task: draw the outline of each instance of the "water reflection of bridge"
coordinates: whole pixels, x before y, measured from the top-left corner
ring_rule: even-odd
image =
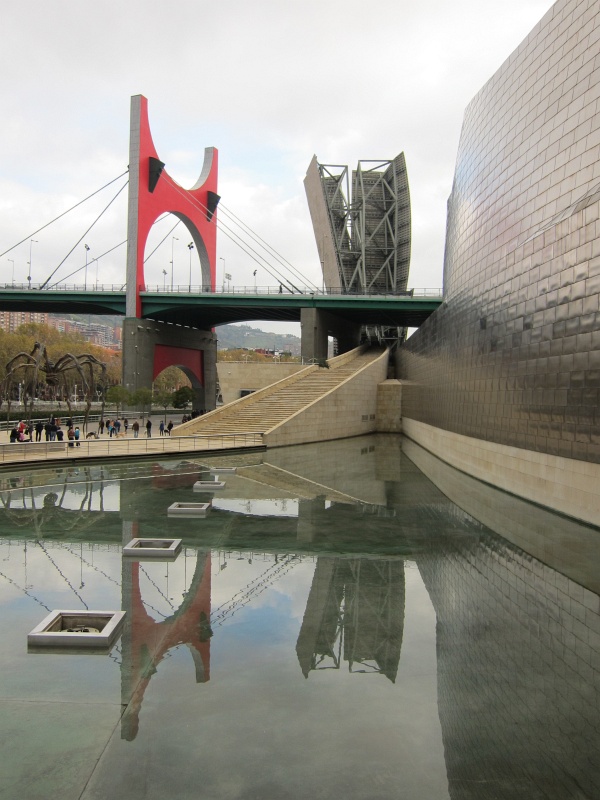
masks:
[[[140,562],[124,560],[122,568],[122,609],[127,611],[122,638],[121,686],[123,707],[126,707],[121,723],[122,738],[131,740],[136,737],[139,725],[139,716],[145,692],[160,663],[171,649],[184,644],[189,648],[195,668],[196,683],[206,683],[210,677],[210,639],[212,635],[210,620],[211,584],[211,560],[210,553],[198,551],[194,573],[182,603],[169,617],[156,621],[148,612],[144,604],[140,587]],[[128,526],[131,537],[139,535],[135,528]]]
[[[313,670],[329,668],[339,669],[345,660],[352,672],[380,672],[394,683],[399,665],[404,617],[404,564],[403,560],[319,557],[296,649],[300,666],[305,677]],[[229,612],[237,610],[248,602],[252,593],[274,583],[297,562],[296,557],[277,556],[247,591],[211,613],[211,552],[197,551],[195,571],[184,600],[171,616],[158,622],[147,612],[140,588],[140,563],[123,562],[122,607],[128,612],[122,638],[122,704],[126,709],[122,718],[122,738],[132,740],[137,736],[142,701],[151,679],[170,650],[185,645],[189,648],[196,668],[196,683],[208,682],[210,675],[210,640],[217,626],[222,624]],[[144,535],[137,531],[128,531],[127,535]]]
[[[394,683],[399,665],[404,619],[404,562],[400,560],[319,557],[317,563],[296,650],[303,675],[307,678],[312,670],[340,669],[343,661],[347,661],[349,672],[380,672]]]

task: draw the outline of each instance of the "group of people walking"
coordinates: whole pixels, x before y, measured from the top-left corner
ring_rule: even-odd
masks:
[[[31,426],[24,420],[19,421],[10,431],[9,439],[10,443],[23,442],[30,442],[34,441],[33,436],[35,433],[35,442],[42,442],[42,433],[46,442],[58,441],[60,442],[64,441],[65,433],[60,419],[52,417],[45,423],[39,420]],[[67,438],[71,447],[75,442],[79,447],[80,431],[79,427],[73,425],[73,420],[69,418],[66,423]]]
[[[109,437],[118,436],[121,432],[122,428],[126,436],[129,428],[129,422],[127,418],[120,420],[116,418],[113,420],[100,420],[98,427],[98,435],[103,435],[105,428]],[[162,419],[159,425],[159,432],[160,436],[167,435],[171,436],[171,431],[174,425],[171,420],[167,425]],[[138,438],[140,430],[140,422],[136,419],[131,426],[134,438]],[[152,434],[152,422],[149,417],[145,425],[147,438],[151,438]]]
[[[15,424],[10,433],[10,442],[32,442],[34,433],[36,442],[41,442],[43,434],[46,441],[64,441],[65,433],[60,420],[53,416],[45,423],[39,420],[31,427],[26,421],[22,420]],[[105,421],[101,419],[98,424],[97,434],[89,433],[87,438],[98,438],[106,432],[110,438],[118,436],[123,432],[126,436],[129,428],[129,422],[127,418],[116,418]],[[79,445],[81,434],[80,428],[73,425],[73,421],[70,417],[66,422],[66,435],[70,447]],[[174,424],[171,419],[167,425],[163,419],[159,425],[159,436],[171,435]],[[140,422],[136,419],[131,426],[134,438],[139,438]],[[147,438],[152,438],[152,422],[149,417],[145,425]]]
[[[123,418],[122,422],[118,417],[113,420],[109,419],[105,422],[102,418],[99,422],[98,427],[98,435],[103,435],[105,427],[110,438],[120,435],[122,426],[126,435],[129,427],[129,422],[127,418]]]

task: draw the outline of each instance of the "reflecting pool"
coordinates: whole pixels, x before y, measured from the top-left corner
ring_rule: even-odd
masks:
[[[412,443],[394,436],[374,436],[237,456],[83,465],[0,474],[0,760],[0,798],[25,800],[87,798],[247,800],[301,800],[305,798],[468,800],[600,798],[600,531],[552,514],[458,474]],[[27,634],[52,610],[125,610],[125,625],[116,643],[107,651],[27,647]],[[183,540],[176,559],[123,557],[122,548],[136,537]],[[211,502],[207,518],[167,516],[172,503]],[[216,478],[227,483],[221,492],[194,492],[194,483]]]

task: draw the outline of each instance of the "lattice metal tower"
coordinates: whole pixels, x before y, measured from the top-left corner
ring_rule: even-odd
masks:
[[[316,155],[312,159],[304,182],[326,289],[347,294],[374,294],[400,293],[406,291],[410,260],[411,234],[410,197],[404,154],[400,153],[394,160],[374,161],[361,160],[351,175],[351,192],[348,166],[318,164]]]

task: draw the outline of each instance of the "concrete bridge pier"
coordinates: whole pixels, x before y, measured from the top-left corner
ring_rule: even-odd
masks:
[[[339,354],[352,350],[360,344],[360,335],[361,325],[357,323],[352,323],[326,311],[312,307],[301,308],[301,354],[304,359],[327,359],[328,336],[334,336],[337,340]]]
[[[152,388],[154,380],[166,367],[175,366],[182,370],[191,381],[195,395],[192,405],[193,409],[209,411],[216,407],[216,362],[217,338],[212,332],[149,320],[126,317],[123,326],[123,386],[132,392],[142,388]]]

